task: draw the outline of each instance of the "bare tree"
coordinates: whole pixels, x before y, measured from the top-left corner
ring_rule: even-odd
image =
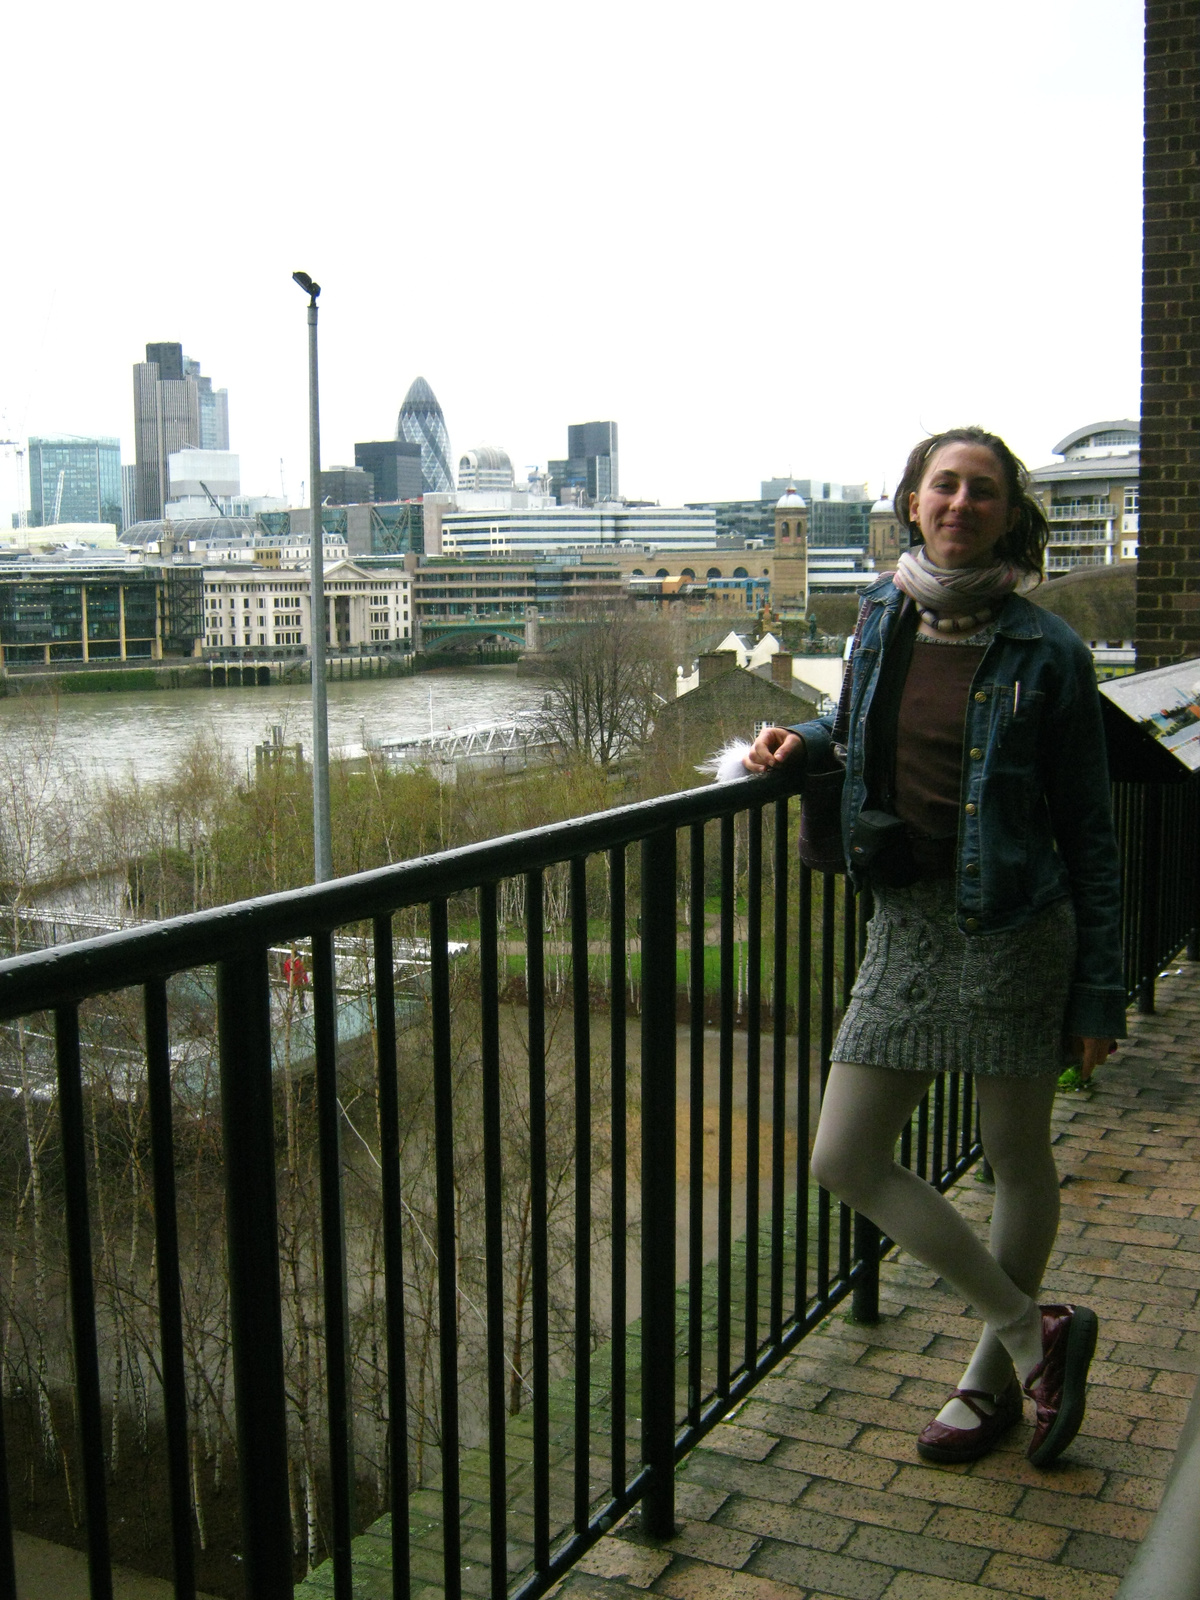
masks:
[[[675,677],[669,631],[655,618],[640,616],[631,606],[599,615],[583,616],[539,665],[547,690],[540,719],[543,732],[571,756],[607,768],[640,747],[649,734],[659,707],[663,704]]]

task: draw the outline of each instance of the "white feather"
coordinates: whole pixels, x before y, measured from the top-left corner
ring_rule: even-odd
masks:
[[[697,765],[696,770],[703,775],[711,776],[720,784],[741,779],[751,775],[743,762],[752,747],[749,741],[735,739],[730,741],[706,761]]]

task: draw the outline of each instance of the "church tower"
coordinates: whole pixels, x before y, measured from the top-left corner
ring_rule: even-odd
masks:
[[[808,611],[807,504],[794,485],[790,484],[775,506],[775,548],[772,599],[774,610],[784,617],[805,616]]]

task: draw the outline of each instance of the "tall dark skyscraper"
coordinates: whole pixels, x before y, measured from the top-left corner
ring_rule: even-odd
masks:
[[[227,390],[212,391],[211,380],[202,376],[198,362],[185,359],[181,343],[161,342],[146,345],[146,361],[133,366],[137,517],[141,520],[161,519],[168,496],[168,456],[187,447],[228,450]]]
[[[397,439],[420,445],[423,492],[448,492],[454,489],[449,439],[442,410],[430,386],[423,377],[418,376],[411,385],[403,401],[397,422]]]
[[[619,497],[618,450],[618,431],[616,421],[596,421],[568,426],[568,459],[549,461],[549,472],[552,491],[561,504],[564,490],[571,490],[591,503]]]
[[[421,445],[401,439],[382,441],[355,442],[355,464],[371,474],[374,485],[372,499],[381,503],[419,499],[424,491]]]

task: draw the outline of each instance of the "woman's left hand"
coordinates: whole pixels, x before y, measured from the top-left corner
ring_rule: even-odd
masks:
[[[1070,1036],[1065,1041],[1067,1060],[1073,1064],[1078,1063],[1081,1077],[1084,1082],[1089,1081],[1096,1068],[1104,1063],[1116,1048],[1116,1039]]]

